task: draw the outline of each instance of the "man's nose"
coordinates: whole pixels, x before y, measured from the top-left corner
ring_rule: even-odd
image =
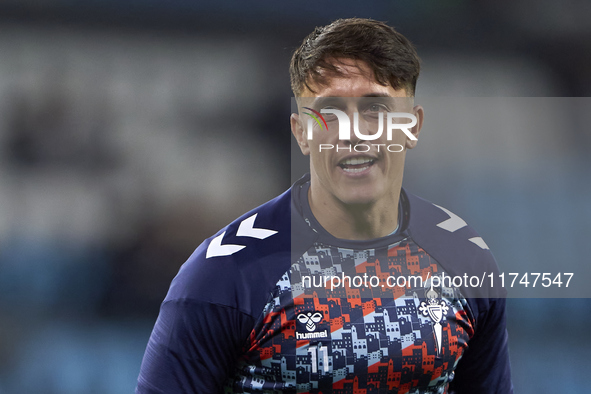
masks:
[[[347,115],[349,119],[349,127],[348,138],[343,141],[346,145],[350,145],[354,146],[358,144],[363,141],[357,136],[358,135],[354,132],[355,124],[355,111],[347,111]]]

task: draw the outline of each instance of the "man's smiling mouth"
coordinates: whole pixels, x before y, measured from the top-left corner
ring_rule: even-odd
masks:
[[[373,165],[376,160],[377,159],[365,156],[359,156],[357,157],[353,157],[347,158],[341,161],[338,165],[340,167],[346,172],[351,173],[356,173],[361,172],[367,169]]]

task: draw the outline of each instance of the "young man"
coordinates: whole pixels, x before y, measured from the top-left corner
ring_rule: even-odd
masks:
[[[487,245],[464,221],[452,213],[408,193],[401,187],[406,149],[414,148],[423,122],[423,109],[412,102],[420,63],[412,45],[391,27],[373,20],[346,19],[315,30],[293,55],[290,71],[299,112],[291,115],[291,129],[303,153],[310,156],[310,173],[283,194],[237,219],[197,248],[172,283],[149,341],[138,381],[137,393],[216,393],[220,392],[315,393],[512,393],[505,324],[505,305],[503,296],[470,281],[498,271]]]

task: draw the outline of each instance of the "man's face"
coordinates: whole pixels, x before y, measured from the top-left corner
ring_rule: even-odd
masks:
[[[321,85],[311,84],[312,92],[306,88],[299,99],[299,114],[292,114],[291,121],[292,131],[305,155],[310,155],[310,167],[313,195],[320,196],[324,204],[330,200],[348,205],[355,204],[369,204],[388,199],[401,188],[406,149],[416,146],[416,141],[410,139],[400,130],[393,130],[392,139],[387,140],[385,112],[405,112],[414,114],[417,118],[417,126],[409,130],[417,137],[422,124],[423,112],[421,106],[413,107],[412,97],[408,97],[406,90],[382,85],[376,81],[371,70],[365,62],[349,59],[337,59],[334,64],[341,70],[341,75],[329,74],[324,75],[325,84]],[[339,109],[349,116],[351,127],[349,140],[339,140],[338,122],[335,115],[323,115],[327,122],[328,128],[319,126],[314,122],[312,139],[308,139],[307,126],[310,110],[303,107],[311,108],[319,112],[323,109]],[[378,117],[383,116],[383,131],[381,137],[376,140],[367,141],[357,138],[353,130],[354,120],[354,112],[358,112],[359,131],[366,135],[374,135],[378,128]],[[407,123],[409,119],[399,119],[399,123]]]

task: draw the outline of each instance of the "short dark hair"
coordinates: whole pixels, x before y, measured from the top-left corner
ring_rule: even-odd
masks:
[[[300,96],[304,87],[313,92],[308,83],[312,82],[321,85],[325,82],[319,71],[323,69],[339,74],[339,70],[334,63],[334,59],[343,58],[359,60],[366,62],[374,74],[376,81],[385,86],[390,85],[395,89],[405,88],[410,95],[414,96],[420,69],[420,60],[412,43],[405,37],[394,29],[383,22],[370,19],[354,18],[348,19],[339,19],[324,27],[318,27],[306,37],[300,47],[293,54],[290,65],[291,86],[295,96]]]

